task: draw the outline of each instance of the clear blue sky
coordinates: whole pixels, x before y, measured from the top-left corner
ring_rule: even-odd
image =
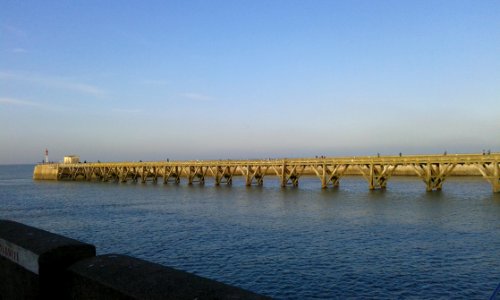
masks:
[[[422,153],[500,151],[500,1],[356,1],[289,1],[268,0],[214,1],[17,1],[3,0],[0,4],[0,163],[32,163],[42,159],[45,148],[49,148],[51,160],[61,160],[65,154],[77,154],[88,161],[293,157],[323,155],[344,155]]]

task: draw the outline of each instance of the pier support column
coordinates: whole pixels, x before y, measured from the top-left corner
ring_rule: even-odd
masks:
[[[233,175],[231,174],[223,174],[223,176],[221,180],[221,183],[225,183],[224,182],[228,185],[232,185],[232,179]]]
[[[215,178],[215,185],[225,184],[230,185],[232,184],[232,178],[235,171],[235,168],[231,168],[230,166],[216,166],[214,174]]]
[[[281,170],[281,187],[286,187],[287,183],[287,174],[286,176],[287,170],[286,161],[284,161]]]
[[[413,165],[415,171],[419,177],[423,180],[426,185],[426,191],[431,192],[429,191],[437,190],[437,191],[441,190],[447,175],[449,175],[456,166],[456,163],[423,163]]]
[[[358,166],[362,174],[368,182],[370,190],[381,189],[386,189],[388,181],[398,166],[397,164],[393,165],[388,165],[376,164],[369,164]]]
[[[214,177],[215,185],[218,186],[220,185],[222,176],[222,168],[219,166],[215,166],[214,170],[212,172]]]
[[[333,164],[329,165],[325,163],[321,164],[323,165],[310,166],[311,168],[320,179],[321,181],[322,189],[326,189],[330,183],[334,188],[339,186],[340,179],[348,169],[349,165],[337,164]]]
[[[166,184],[170,182],[176,183],[176,184],[180,183],[180,174],[179,167],[177,166],[174,167],[170,166],[165,166],[163,170],[163,183]]]
[[[62,180],[64,178],[64,174],[66,170],[66,168],[57,168],[57,177],[56,175],[57,180]]]
[[[147,179],[149,175],[149,171],[148,168],[144,167],[142,167],[141,174],[141,183],[146,183]]]
[[[127,167],[122,167],[124,168],[119,168],[118,173],[119,182],[127,182],[128,175],[129,171]]]
[[[326,189],[327,187],[327,182],[326,178],[327,174],[326,164],[324,164],[322,165],[321,180],[321,185],[322,189]],[[315,172],[317,170],[313,168]],[[317,172],[317,173],[319,177],[319,172]]]
[[[200,184],[204,184],[205,182],[205,175],[206,171],[203,167],[199,166],[191,166],[187,168],[189,169],[188,170],[187,174],[188,178],[188,184],[192,184],[195,182],[199,182]]]
[[[132,180],[133,182],[137,182],[138,181],[138,177],[140,177],[139,170],[138,172],[138,167],[134,167],[130,169],[132,169]]]
[[[295,187],[299,186],[299,179],[305,169],[305,166],[301,165],[296,165],[290,166],[290,167],[285,164],[284,163],[282,167],[281,180],[281,187],[286,187],[287,185],[291,185]]]
[[[498,161],[494,161],[490,163],[476,164],[475,165],[476,167],[487,181],[489,181],[492,186],[492,189],[494,193],[500,192],[500,162]]]
[[[109,180],[108,173],[109,172],[108,168],[99,168],[100,172],[100,177],[99,177],[102,182],[107,182]]]
[[[159,174],[158,172],[158,168],[154,167],[152,167],[151,170],[152,170],[151,175],[152,173],[152,179],[153,183],[157,183],[158,181]]]
[[[188,167],[187,169],[187,173],[188,185],[192,185],[193,184],[193,180],[194,174],[193,175],[194,167]]]
[[[256,166],[252,167],[253,166],[247,166],[246,173],[244,174],[246,178],[246,186],[250,186],[255,182],[256,185],[261,186],[263,185],[263,179],[267,171],[267,167]]]
[[[84,180],[86,180],[86,171],[84,167],[76,166],[77,167],[73,167],[69,168],[70,178],[71,180],[75,181],[80,178]]]
[[[252,171],[251,166],[247,166],[245,167],[241,167],[243,175],[244,177],[245,175],[245,185],[247,186],[251,186],[252,180]]]
[[[91,181],[93,177],[94,173],[94,168],[90,167],[84,167],[85,180],[87,181]]]
[[[104,182],[108,182],[109,180],[118,181],[119,181],[119,172],[117,167],[103,167],[105,168],[101,168],[102,172],[102,181]]]

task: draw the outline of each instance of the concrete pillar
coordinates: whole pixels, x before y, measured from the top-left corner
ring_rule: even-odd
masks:
[[[66,292],[66,268],[73,263],[82,259],[95,256],[95,247],[91,245],[12,221],[0,220],[0,299],[58,299],[63,298]]]

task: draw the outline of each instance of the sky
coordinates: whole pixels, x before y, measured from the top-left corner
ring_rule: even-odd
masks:
[[[323,0],[131,1],[21,1],[1,0],[0,5],[0,164],[31,163],[42,161],[46,147],[51,161],[61,161],[64,155],[75,154],[88,161],[111,161],[272,158],[387,154],[478,153],[484,149],[500,153],[500,1],[451,1]]]

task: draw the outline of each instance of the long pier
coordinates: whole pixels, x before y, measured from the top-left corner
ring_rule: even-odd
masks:
[[[436,155],[337,157],[289,159],[243,160],[172,161],[138,162],[83,163],[73,164],[40,164],[35,167],[34,179],[73,180],[135,182],[147,182],[180,183],[182,177],[190,184],[198,183],[203,184],[207,178],[213,178],[215,185],[232,184],[233,178],[238,176],[244,178],[246,186],[257,185],[263,185],[265,177],[274,176],[278,177],[281,187],[298,186],[300,178],[305,175],[312,175],[319,178],[322,188],[338,187],[341,179],[348,171],[355,170],[367,180],[369,190],[385,189],[389,180],[397,169],[409,169],[424,182],[427,191],[441,190],[446,179],[457,166],[465,166],[475,169],[491,184],[493,192],[500,192],[500,152],[490,154],[458,154]]]

